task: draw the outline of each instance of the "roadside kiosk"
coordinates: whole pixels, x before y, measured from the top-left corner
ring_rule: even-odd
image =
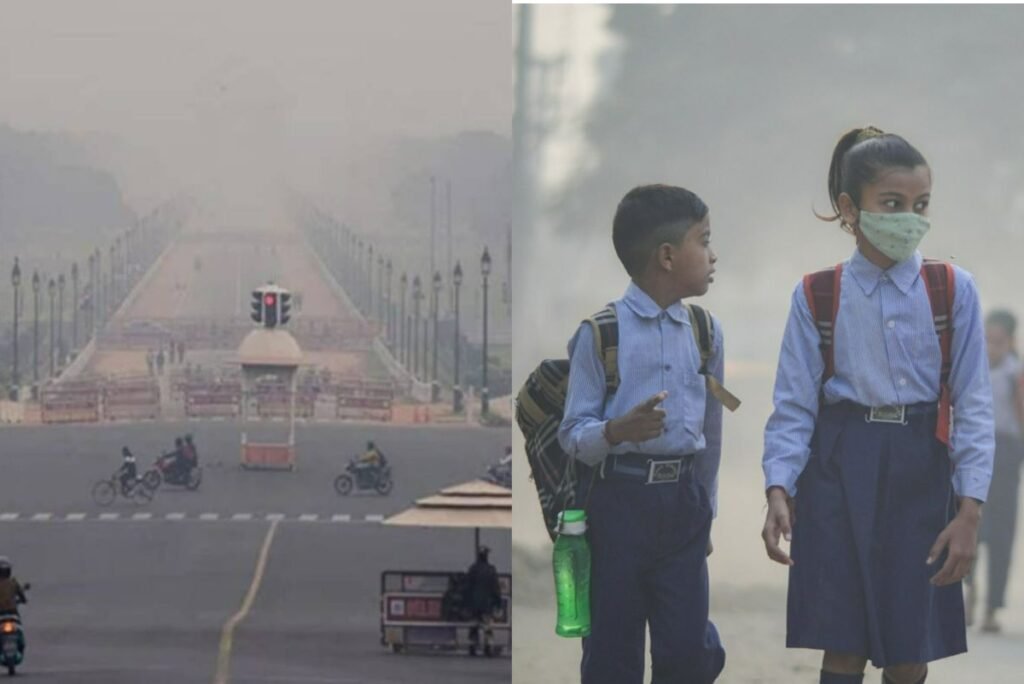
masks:
[[[381,643],[396,653],[411,648],[457,651],[473,647],[472,632],[482,626],[474,621],[445,614],[446,595],[465,576],[461,570],[447,572],[406,570],[386,570],[381,575]],[[480,546],[480,528],[511,530],[512,495],[510,490],[479,480],[444,488],[436,494],[416,500],[415,505],[386,519],[383,525],[423,527],[441,527],[474,529],[474,557]],[[494,637],[490,650],[492,655],[511,652],[511,574],[498,573],[502,604],[491,617],[490,626]]]

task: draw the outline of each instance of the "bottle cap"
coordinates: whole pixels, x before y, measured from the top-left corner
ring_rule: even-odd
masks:
[[[585,511],[580,509],[568,509],[558,514],[558,530],[560,534],[575,536],[584,534],[587,528]]]

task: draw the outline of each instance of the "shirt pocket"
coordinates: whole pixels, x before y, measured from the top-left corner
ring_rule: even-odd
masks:
[[[706,401],[706,385],[705,376],[690,371],[684,373],[680,383],[682,391],[682,427],[694,440],[699,440],[702,435]]]

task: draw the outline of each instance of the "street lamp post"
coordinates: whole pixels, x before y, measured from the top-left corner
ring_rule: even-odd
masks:
[[[418,331],[420,319],[420,306],[423,295],[420,277],[416,275],[413,281],[414,322],[412,331],[413,339],[412,349],[413,359],[413,371],[414,377],[418,377],[419,371],[419,354]],[[426,345],[426,340],[424,337],[424,345]]]
[[[13,358],[12,381],[13,386],[12,393],[12,399],[16,400],[19,398],[18,393],[20,386],[19,361],[19,349],[18,328],[20,308],[19,295],[19,291],[21,280],[21,270],[17,256],[12,271],[11,278],[14,294],[13,335]]]
[[[431,377],[437,387],[438,373],[438,321],[439,295],[442,284],[442,278],[440,272],[435,271],[433,278],[432,323],[433,327],[432,352],[432,366]],[[433,398],[436,402],[437,397]]]
[[[392,280],[392,263],[390,257],[386,263],[386,300],[387,334],[389,341],[389,347],[392,351],[395,345],[393,323]]]
[[[453,347],[454,359],[453,390],[453,412],[461,413],[463,409],[462,392],[459,384],[460,356],[460,299],[459,295],[463,277],[461,263],[457,261],[453,274],[454,296],[454,312],[455,318]]]
[[[400,312],[400,326],[399,335],[400,357],[403,365],[408,365],[408,355],[407,351],[408,345],[408,333],[406,319],[406,307],[408,281],[407,275],[404,271],[400,278],[401,301]]]
[[[40,280],[38,271],[34,271],[32,281],[34,304],[34,314],[33,337],[34,344],[33,359],[33,379],[34,387],[38,385],[38,347],[39,299]]]
[[[57,286],[55,280],[51,277],[48,282],[49,308],[49,343],[48,347],[49,365],[49,377],[52,378],[54,374],[55,344],[55,299]]]
[[[488,372],[488,280],[491,269],[491,258],[485,246],[481,259],[481,272],[483,280],[483,324],[481,402],[481,411],[483,415],[489,413],[489,392],[487,376]]]
[[[63,272],[59,274],[58,283],[58,309],[57,332],[58,364],[58,368],[62,367],[65,357],[63,341],[63,314],[64,292],[66,284],[65,276]]]
[[[373,303],[374,298],[373,283],[373,267],[374,263],[373,252],[373,245],[368,245],[368,260],[366,280],[367,297],[365,313],[367,319],[372,318],[374,314]]]
[[[103,284],[102,268],[101,253],[98,247],[95,250],[96,284],[97,302],[95,319],[96,333],[101,328],[104,317],[104,309],[106,302],[104,296],[105,294]]]
[[[72,315],[73,319],[72,324],[72,349],[78,350],[78,321],[79,297],[79,274],[77,261],[72,264],[71,274],[72,282]]]

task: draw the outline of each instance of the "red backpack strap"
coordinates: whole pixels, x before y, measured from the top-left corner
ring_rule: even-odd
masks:
[[[804,291],[811,314],[819,333],[820,342],[819,347],[821,351],[824,364],[822,379],[822,386],[834,373],[834,357],[833,332],[838,309],[842,268],[841,263],[834,267],[805,275],[803,279]]]
[[[925,259],[920,272],[925,279],[932,313],[935,332],[938,336],[941,353],[940,392],[936,438],[948,447],[950,443],[950,434],[952,414],[951,392],[949,382],[952,365],[952,339],[954,331],[952,314],[955,290],[955,276],[953,267],[950,263]]]

